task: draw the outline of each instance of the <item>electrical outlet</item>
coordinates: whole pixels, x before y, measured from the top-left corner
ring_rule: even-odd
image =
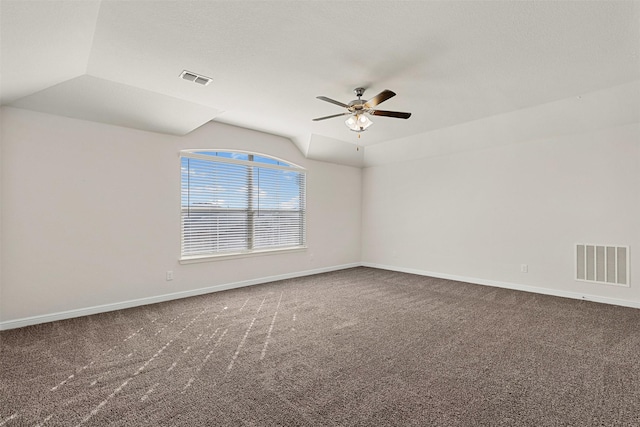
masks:
[[[526,264],[521,264],[521,265],[520,269],[521,273],[527,273],[528,271],[528,265]]]
[[[173,271],[167,271],[166,274],[166,280],[169,281],[173,280]]]

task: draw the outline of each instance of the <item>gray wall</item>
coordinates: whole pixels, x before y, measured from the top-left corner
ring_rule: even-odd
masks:
[[[158,296],[276,276],[341,267],[360,262],[361,169],[307,160],[288,139],[226,125],[210,123],[184,137],[171,136],[10,108],[2,108],[2,285],[0,321],[8,321],[136,300],[151,301]],[[250,150],[282,158],[307,168],[308,220],[308,250],[284,254],[255,256],[184,265],[178,263],[180,252],[180,173],[179,150],[205,148]],[[174,281],[165,281],[165,272],[174,271]]]
[[[364,169],[309,160],[288,139],[212,122],[182,138],[9,108],[2,108],[1,166],[0,326],[19,326],[19,319],[43,320],[114,308],[124,302],[143,303],[191,292],[364,264],[488,284],[636,306],[640,306],[640,292],[634,270],[640,259],[640,82],[633,82],[601,91],[398,140],[365,147]],[[179,264],[180,212],[180,149],[207,148],[256,151],[285,159],[308,169],[308,250],[283,254],[255,256],[184,265]],[[574,247],[576,243],[630,245],[631,287],[619,287],[574,281]],[[175,280],[165,281],[166,270],[174,271]],[[528,264],[529,272],[520,273],[520,264]]]
[[[601,301],[640,305],[640,283],[634,269],[640,262],[640,139],[638,83],[577,97],[437,131],[405,141],[390,142],[367,148],[364,161],[370,165],[363,173],[363,263],[394,269],[575,297],[600,297]],[[622,287],[574,281],[574,247],[576,243],[630,245],[631,287]],[[519,271],[522,264],[528,264],[528,274]]]

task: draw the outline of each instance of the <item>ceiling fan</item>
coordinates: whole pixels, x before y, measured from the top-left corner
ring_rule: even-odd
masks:
[[[373,122],[365,115],[368,114],[378,116],[383,116],[397,118],[408,119],[412,113],[381,110],[373,109],[379,104],[387,100],[396,95],[393,91],[385,90],[367,101],[360,99],[364,93],[365,88],[360,87],[353,90],[358,98],[346,104],[323,96],[318,96],[317,99],[332,103],[338,105],[347,109],[347,112],[313,119],[313,121],[319,121],[331,118],[349,115],[350,117],[344,122],[352,131],[359,132],[364,132]]]

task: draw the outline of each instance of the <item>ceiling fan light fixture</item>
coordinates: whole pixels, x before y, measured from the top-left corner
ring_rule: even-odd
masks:
[[[366,130],[373,122],[364,114],[356,114],[358,115],[353,115],[348,118],[345,122],[346,126],[350,129],[355,132],[362,132]]]

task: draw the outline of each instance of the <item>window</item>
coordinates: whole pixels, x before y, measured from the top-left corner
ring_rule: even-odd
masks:
[[[181,256],[183,260],[223,255],[241,254],[293,248],[305,247],[306,201],[306,170],[276,158],[254,153],[217,151],[181,151]]]

